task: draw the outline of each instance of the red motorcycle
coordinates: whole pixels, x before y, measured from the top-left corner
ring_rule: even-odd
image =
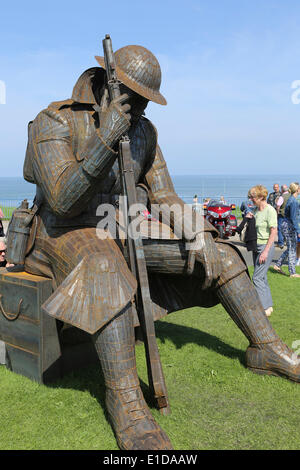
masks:
[[[213,200],[203,205],[204,213],[205,218],[217,229],[219,233],[219,237],[222,239],[227,239],[231,236],[235,236],[237,225],[237,220],[235,216],[230,212],[236,208],[235,204],[228,204],[222,201]]]

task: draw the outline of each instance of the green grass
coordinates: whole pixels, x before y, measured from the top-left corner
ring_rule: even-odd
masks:
[[[10,220],[13,212],[16,208],[16,207],[5,206],[1,206],[1,208],[3,212],[4,216],[3,220]]]
[[[169,436],[175,449],[300,449],[299,423],[300,385],[276,377],[255,375],[245,368],[244,357],[247,341],[221,306],[208,309],[196,308],[174,313],[156,324],[158,342],[166,380],[172,412],[170,416],[164,417],[154,408],[149,396],[143,346],[137,345],[137,364],[143,390],[154,416]],[[0,449],[118,449],[104,410],[104,390],[102,374],[96,366],[78,371],[49,386],[39,385],[26,378],[10,372],[4,366],[0,368]],[[293,341],[300,339],[300,318],[299,279],[291,279],[275,273],[270,268],[269,277],[274,303],[274,312],[271,317],[271,322],[284,341],[291,347]]]
[[[236,207],[232,212],[236,217],[238,219],[242,219],[242,212],[239,206],[236,206]]]

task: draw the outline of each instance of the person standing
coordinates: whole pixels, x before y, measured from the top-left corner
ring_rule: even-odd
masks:
[[[252,280],[261,301],[263,307],[267,316],[270,316],[273,311],[273,304],[272,297],[267,277],[267,273],[272,261],[274,253],[274,244],[277,233],[277,214],[273,206],[267,203],[267,197],[268,191],[263,185],[256,185],[250,189],[250,199],[254,202],[256,209],[253,214],[249,212],[246,216],[250,218],[255,217],[255,222],[257,234],[257,250],[253,252],[253,260],[254,270]]]
[[[242,213],[242,217],[244,218],[250,210],[252,213],[255,208],[255,206],[253,202],[250,198],[250,193],[248,193],[247,197],[247,201],[243,201],[241,204],[240,209]]]
[[[300,241],[298,237],[297,244],[297,250],[296,254],[297,256],[296,266],[300,266]],[[297,217],[297,221],[298,229],[300,232],[300,204],[299,200],[297,200],[298,206]]]
[[[280,191],[280,187],[278,183],[275,183],[273,186],[273,192],[269,194],[267,201],[267,204],[271,205],[275,210],[276,208],[276,199],[281,195]]]
[[[286,204],[284,218],[282,222],[282,232],[287,244],[287,248],[282,254],[278,260],[273,267],[277,272],[284,273],[281,268],[282,264],[288,259],[288,266],[290,277],[300,277],[300,274],[296,274],[297,248],[297,244],[300,239],[300,229],[298,223],[298,204],[297,199],[299,192],[299,184],[295,183],[290,183],[289,190],[290,196]]]
[[[257,233],[256,229],[255,218],[247,218],[247,214],[250,212],[253,213],[255,207],[252,201],[248,198],[247,207],[245,202],[243,202],[244,206],[243,219],[241,223],[235,231],[241,235],[245,227],[245,233],[244,242],[248,251],[257,251]],[[242,204],[241,207],[242,210]]]
[[[198,198],[197,194],[195,194],[193,200],[193,206],[192,204],[193,211],[197,211],[198,203]]]
[[[278,215],[278,247],[282,249],[284,248],[284,240],[283,235],[281,229],[281,225],[284,218],[285,207],[290,196],[289,190],[287,185],[282,185],[281,188],[281,195],[280,197],[276,199],[276,208]]]

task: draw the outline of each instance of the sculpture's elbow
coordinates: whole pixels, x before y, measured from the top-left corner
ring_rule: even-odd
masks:
[[[60,194],[51,198],[51,201],[49,201],[49,204],[54,215],[60,218],[69,218],[73,217],[77,215],[81,212],[80,208],[76,207],[76,202],[71,200],[67,197],[63,197],[63,196],[64,195]]]

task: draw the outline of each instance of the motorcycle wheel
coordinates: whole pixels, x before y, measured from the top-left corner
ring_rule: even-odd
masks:
[[[219,226],[218,228],[221,240],[222,238],[223,240],[225,236],[224,232],[224,228],[223,226]]]

